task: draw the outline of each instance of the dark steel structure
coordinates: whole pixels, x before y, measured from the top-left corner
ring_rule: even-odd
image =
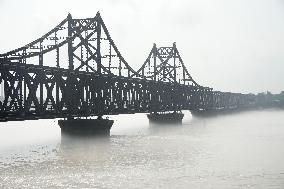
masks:
[[[157,47],[155,43],[149,55],[141,68],[137,71],[133,70],[123,57],[113,41],[99,13],[93,18],[81,19],[73,19],[70,14],[57,26],[40,38],[22,47],[0,55],[0,121],[26,120],[33,119],[83,117],[116,114],[146,112],[151,113],[156,112],[185,110],[198,111],[212,111],[238,109],[252,107],[256,104],[255,95],[214,91],[210,88],[201,86],[191,77],[182,60],[175,43],[170,47]]]

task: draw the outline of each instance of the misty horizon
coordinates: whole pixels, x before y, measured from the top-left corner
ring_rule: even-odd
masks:
[[[257,189],[264,188],[283,189],[284,183],[284,116],[284,0],[143,0],[63,0],[59,1],[51,0],[0,0],[0,142],[0,188],[158,188],[235,189],[246,188]]]
[[[14,8],[20,14],[12,14],[6,11],[11,9],[13,1],[1,0],[0,5],[2,27],[7,29],[1,31],[2,36],[12,35],[13,37],[0,37],[1,46],[0,52],[4,53],[31,42],[44,34],[60,22],[70,12],[74,18],[94,17],[99,10],[113,39],[122,55],[131,66],[137,70],[145,60],[154,42],[159,46],[171,46],[172,42],[177,42],[177,46],[185,64],[193,78],[201,85],[211,87],[215,90],[248,93],[256,93],[268,91],[279,94],[283,89],[284,75],[280,72],[284,69],[283,41],[284,24],[280,21],[284,16],[284,6],[282,1],[242,1],[236,2],[221,1],[217,4],[205,0],[200,2],[188,1],[179,1],[175,3],[168,1],[156,1],[149,7],[147,2],[143,3],[136,1],[106,1],[102,2],[86,1],[79,3],[75,1],[68,1],[68,5],[63,3],[52,9],[47,4],[45,9],[41,11],[42,1],[25,1],[26,10],[20,9],[21,5]],[[90,9],[84,7],[84,2],[94,4],[98,7]],[[18,6],[23,2],[17,2]],[[83,7],[87,10],[82,11]],[[32,4],[34,6],[26,6]]]

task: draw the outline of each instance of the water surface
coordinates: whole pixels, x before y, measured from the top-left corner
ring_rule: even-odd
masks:
[[[150,126],[145,114],[125,115],[113,116],[115,123],[111,131],[111,137],[107,139],[79,139],[61,138],[60,130],[56,120],[47,120],[1,123],[0,128],[0,188],[199,188],[203,189],[216,188],[227,188],[284,189],[284,183],[284,111],[269,110],[265,111],[253,111],[208,118],[192,118],[189,112],[185,112],[185,117],[183,121],[183,126]]]

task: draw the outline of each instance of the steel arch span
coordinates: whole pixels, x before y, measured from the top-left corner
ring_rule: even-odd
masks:
[[[140,68],[136,72],[124,58],[115,44],[103,20],[98,12],[94,18],[80,19],[74,19],[70,14],[54,28],[38,39],[24,46],[0,55],[0,121],[25,120],[34,119],[80,117],[96,116],[127,113],[177,111],[183,110],[202,111],[234,110],[254,107],[256,103],[256,96],[252,94],[245,94],[215,91],[211,88],[199,85],[191,76],[183,61],[175,43],[169,47],[158,47],[154,44],[148,56]]]

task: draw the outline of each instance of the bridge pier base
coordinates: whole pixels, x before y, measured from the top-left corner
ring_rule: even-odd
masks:
[[[159,113],[155,112],[157,113],[151,113],[147,115],[148,118],[150,123],[159,124],[171,124],[180,125],[182,124],[182,120],[184,116],[184,114],[180,112],[167,113],[163,112]]]
[[[75,119],[59,120],[58,123],[61,129],[61,133],[62,135],[79,136],[109,136],[110,134],[110,130],[112,126],[114,121],[112,120],[104,119],[100,118],[98,119]]]

